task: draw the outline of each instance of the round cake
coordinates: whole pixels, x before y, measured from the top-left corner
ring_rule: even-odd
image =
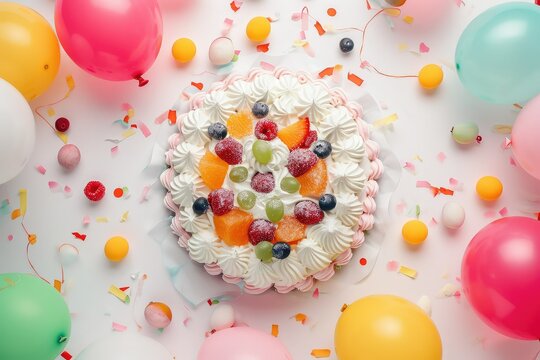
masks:
[[[285,293],[294,289],[309,291],[316,280],[328,281],[338,268],[350,262],[353,251],[364,243],[364,233],[374,226],[375,198],[379,189],[377,181],[383,172],[383,165],[378,158],[379,146],[370,136],[372,127],[363,120],[360,105],[348,100],[341,88],[328,88],[326,83],[304,72],[294,72],[279,68],[272,72],[255,68],[245,76],[231,75],[223,81],[213,84],[209,91],[195,94],[190,100],[190,111],[179,116],[178,131],[170,137],[166,160],[168,168],[161,176],[161,182],[167,190],[165,205],[175,214],[171,226],[180,246],[186,249],[193,260],[204,265],[209,274],[222,275],[224,282],[242,283],[246,293],[261,293],[274,286],[278,292]]]

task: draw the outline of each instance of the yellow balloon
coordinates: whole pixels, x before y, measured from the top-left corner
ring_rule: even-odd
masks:
[[[335,334],[335,345],[338,360],[442,360],[442,345],[440,336],[437,329],[431,319],[416,305],[400,297],[389,295],[373,295],[361,299],[348,306],[342,313],[337,324]]]
[[[14,3],[0,2],[0,77],[8,81],[22,93],[29,102],[44,92],[51,84],[58,72],[60,61],[60,50],[57,38],[49,23],[39,14],[30,8]]]

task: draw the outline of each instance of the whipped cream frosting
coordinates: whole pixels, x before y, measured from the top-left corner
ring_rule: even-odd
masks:
[[[315,279],[326,280],[333,276],[335,263],[341,265],[350,261],[352,246],[359,246],[363,228],[359,223],[365,220],[365,203],[375,203],[372,198],[377,192],[365,189],[368,176],[371,182],[383,171],[372,145],[366,146],[368,131],[358,129],[362,126],[357,105],[348,107],[348,100],[339,92],[329,89],[321,80],[314,81],[308,73],[294,75],[287,71],[277,70],[273,73],[257,69],[245,77],[232,76],[217,84],[206,94],[199,97],[194,109],[183,116],[180,129],[184,140],[171,143],[170,163],[175,175],[162,176],[169,190],[167,206],[177,212],[172,224],[187,234],[179,244],[186,247],[193,261],[204,263],[212,274],[222,274],[227,281],[242,279],[246,285],[246,292],[259,293],[272,286],[282,293],[295,288],[308,292]],[[213,212],[197,216],[192,209],[193,200],[200,196],[207,196],[210,191],[199,176],[199,164],[206,151],[215,152],[216,141],[209,138],[208,127],[215,122],[226,123],[230,116],[239,111],[249,111],[256,101],[266,102],[270,107],[269,119],[275,121],[280,128],[305,117],[310,119],[312,130],[317,130],[318,138],[330,141],[334,150],[326,160],[329,178],[326,192],[336,195],[337,204],[335,209],[326,213],[321,223],[307,227],[306,237],[293,247],[289,256],[281,260],[274,258],[268,262],[262,262],[255,255],[253,245],[229,246],[218,238],[213,228]],[[292,176],[286,167],[290,150],[278,137],[271,141],[272,159],[268,164],[261,164],[253,157],[252,146],[257,139],[253,134],[237,140],[243,145],[242,163],[229,167],[229,171],[238,165],[248,168],[248,179],[240,183],[232,182],[227,174],[222,187],[233,191],[235,196],[243,190],[255,192],[257,197],[256,205],[249,211],[255,219],[267,219],[265,205],[270,199],[277,197],[285,204],[285,215],[293,215],[295,203],[306,199],[298,193],[291,194],[281,190],[280,183],[285,176]],[[269,193],[257,193],[251,188],[250,179],[258,172],[273,172],[276,187]],[[380,171],[373,173],[374,161]],[[334,98],[339,95],[339,102]]]

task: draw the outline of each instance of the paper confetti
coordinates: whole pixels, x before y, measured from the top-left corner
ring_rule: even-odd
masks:
[[[109,221],[110,220],[106,217],[96,217],[95,221],[98,223],[108,223]]]
[[[69,352],[65,351],[63,351],[60,356],[64,359],[67,360],[71,360],[73,357]]]
[[[460,296],[459,287],[458,285],[451,283],[447,283],[441,288],[439,292],[439,296],[444,297],[449,297]]]
[[[312,295],[312,298],[317,299],[319,298],[319,288],[315,288],[315,289]]]
[[[112,323],[112,327],[113,331],[120,332],[125,332],[123,331],[127,330],[127,326],[124,325],[119,323],[113,322]]]
[[[46,168],[41,165],[37,165],[36,168],[36,169],[40,174],[45,175],[46,171],[47,171]]]
[[[129,304],[130,300],[129,296],[117,287],[113,285],[111,285],[108,291],[111,294],[117,298],[121,301],[126,304]]]
[[[315,358],[326,358],[330,357],[331,353],[331,350],[329,349],[313,349],[311,352],[311,356]]]
[[[53,285],[56,290],[60,293],[61,293],[62,287],[62,282],[59,280],[55,279]]]
[[[360,86],[361,86],[364,80],[362,79],[358,76],[353,73],[349,72],[347,77],[349,81],[353,82],[355,85]]]
[[[430,50],[430,48],[423,42],[422,41],[419,45],[419,52],[422,53],[428,53]]]
[[[314,27],[315,27],[317,31],[320,36],[324,35],[326,31],[324,29],[321,24],[317,21],[316,22],[314,25]]]
[[[442,187],[436,187],[431,185],[428,181],[420,180],[416,182],[416,187],[419,188],[426,188],[431,190],[434,197],[439,196],[437,195],[441,194],[449,196],[453,196],[454,192],[453,190]]]
[[[272,71],[276,68],[275,67],[274,65],[264,61],[261,61],[260,63],[260,67],[265,70]]]
[[[204,87],[204,84],[200,82],[193,82],[192,80],[191,85],[192,86],[196,88],[200,91],[202,91]]]
[[[177,121],[177,114],[176,110],[169,110],[168,112],[167,119],[169,120],[169,124],[171,125],[175,125]]]
[[[235,0],[230,3],[230,5],[231,9],[235,12],[237,12],[241,7],[243,3],[244,2],[239,0]]]
[[[401,274],[406,276],[412,279],[416,279],[417,275],[417,271],[411,268],[401,265],[398,272]]]
[[[72,234],[75,238],[80,240],[85,241],[85,240],[87,236],[86,234],[82,234],[78,232],[72,232]]]
[[[256,46],[257,53],[258,52],[260,52],[265,53],[269,51],[269,43],[265,43],[267,44],[260,44]]]
[[[26,214],[27,208],[27,190],[25,189],[21,189],[19,190],[20,206],[20,213],[23,218]]]
[[[390,115],[389,115],[381,119],[377,120],[373,123],[374,127],[379,128],[390,125],[398,119],[398,115],[395,113]]]
[[[412,24],[414,22],[414,18],[411,16],[404,16],[403,19],[404,22],[408,24]]]
[[[272,324],[271,335],[275,337],[278,337],[279,333],[279,325],[275,324]]]
[[[332,66],[333,67],[328,67],[324,69],[320,72],[319,73],[319,77],[322,78],[327,77],[325,76],[330,76],[332,75],[334,71],[334,67]]]
[[[302,313],[297,313],[294,317],[296,321],[301,323],[303,326],[307,320],[308,316]]]
[[[224,21],[224,27],[221,33],[223,35],[221,36],[225,36],[228,35],[232,27],[234,22],[233,20],[229,18],[225,18]]]
[[[129,214],[129,211],[127,211],[123,213],[120,219],[120,222],[123,223],[127,222]]]
[[[151,131],[150,130],[144,122],[141,122],[137,123],[138,127],[141,131],[144,137],[147,138],[151,135]]]
[[[387,263],[387,270],[389,271],[396,272],[399,268],[399,262],[392,260]]]
[[[445,153],[443,152],[439,152],[437,156],[438,161],[442,163],[443,162],[445,161],[447,157]]]

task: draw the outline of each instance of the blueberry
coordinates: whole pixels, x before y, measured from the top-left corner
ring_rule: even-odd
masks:
[[[334,195],[330,194],[325,194],[320,197],[319,202],[319,206],[322,210],[327,211],[329,211],[335,208],[337,203],[336,198]]]
[[[208,128],[208,133],[210,137],[217,140],[221,140],[225,138],[228,134],[227,129],[225,125],[221,123],[212,123]]]
[[[194,202],[192,206],[192,208],[195,214],[200,215],[206,213],[209,208],[209,204],[208,200],[204,197],[198,197]]]
[[[348,53],[353,50],[354,46],[354,42],[349,38],[343,38],[340,42],[339,44],[340,48],[343,53]]]
[[[268,105],[262,102],[256,102],[253,106],[252,111],[253,115],[257,118],[259,119],[263,118],[267,116],[269,112],[269,108]]]
[[[290,255],[291,249],[290,245],[288,243],[284,242],[278,242],[273,245],[272,250],[273,257],[274,257],[281,260],[286,258]]]
[[[332,151],[332,145],[327,141],[323,140],[319,140],[314,143],[312,151],[320,158],[323,159],[327,158],[331,153]]]

